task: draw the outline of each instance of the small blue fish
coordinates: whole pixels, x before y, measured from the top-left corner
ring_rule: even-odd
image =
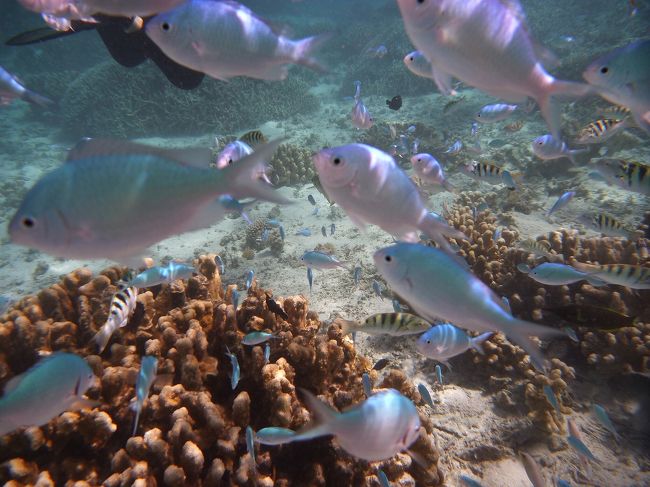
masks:
[[[264,343],[273,338],[279,338],[272,333],[257,331],[248,333],[242,340],[241,343],[245,345],[252,346],[258,345]]]
[[[459,478],[464,484],[467,487],[482,487],[482,485],[476,480],[469,477],[465,475],[460,475]]]
[[[441,366],[438,364],[436,364],[435,368],[436,378],[438,383],[442,386],[443,384],[443,376]]]
[[[407,133],[411,134],[415,133],[416,129],[416,126],[414,125],[412,125],[408,127],[406,131],[407,131]]]
[[[380,469],[378,469],[377,474],[378,479],[380,483],[381,487],[390,487],[390,483],[384,471]]]
[[[231,302],[236,312],[239,302],[239,298],[240,296],[238,291],[235,287],[232,291],[231,296]]]
[[[245,210],[247,206],[249,206],[256,201],[254,200],[242,203],[237,199],[229,195],[223,195],[218,198],[219,203],[228,213],[239,213],[242,218],[248,225],[252,225],[252,222]]]
[[[449,147],[444,153],[452,155],[458,154],[462,149],[463,147],[463,143],[459,140],[457,140],[454,144]]]
[[[333,236],[335,232],[336,228],[335,224],[333,222],[330,226],[330,236]]]
[[[354,269],[353,278],[354,279],[355,287],[358,287],[360,281],[362,270],[360,264],[357,264]]]
[[[246,275],[246,279],[245,288],[246,290],[250,290],[251,287],[253,282],[254,276],[255,274],[253,270],[249,270]]]
[[[471,132],[470,132],[472,137],[476,137],[478,133],[479,126],[478,122],[474,121],[476,122],[472,122],[471,127]]]
[[[493,236],[493,242],[496,244],[501,237],[502,231],[502,229],[501,228],[497,228],[494,233]]]
[[[218,254],[216,257],[215,255],[215,262],[218,267],[219,267],[219,271],[220,275],[226,274],[225,273],[225,265],[222,259]]]
[[[280,235],[280,236],[283,242],[285,239],[285,231],[283,225],[279,225],[278,228]]]
[[[620,437],[617,432],[607,413],[603,407],[595,403],[594,402],[592,409],[597,419],[605,429],[612,433],[617,441],[619,441]]]
[[[310,193],[307,198],[311,205],[316,206],[316,202],[314,198]]]
[[[257,431],[255,435],[255,440],[259,443],[265,445],[280,445],[288,442],[292,437],[296,435],[296,432],[290,429],[279,427],[266,427],[268,428],[263,428]]]
[[[578,454],[582,457],[590,460],[597,461],[597,459],[592,453],[586,445],[579,439],[572,435],[569,435],[567,439],[570,446],[575,449]]]
[[[552,406],[557,412],[559,414],[561,414],[561,412],[559,404],[555,395],[550,385],[544,385],[543,387],[543,391],[547,399]]]
[[[401,313],[403,310],[401,303],[395,297],[392,301],[392,305],[395,312],[396,313]]]
[[[563,329],[571,340],[576,343],[579,343],[579,339],[575,330],[569,326],[565,326]]]
[[[305,228],[298,230],[295,235],[300,236],[307,236],[305,237],[311,236],[311,230],[308,229],[308,228]]]
[[[307,276],[310,290],[310,294],[312,292],[313,276],[313,272],[311,267],[308,267],[307,270]]]
[[[261,237],[261,241],[263,242],[267,242],[269,237],[269,235],[270,233],[268,228],[265,228],[262,233]]]
[[[416,138],[413,142],[411,148],[411,154],[413,155],[417,154],[419,150],[419,146],[420,142],[419,139]]]
[[[553,213],[565,207],[572,199],[576,193],[575,191],[568,191],[558,198],[558,199],[548,211],[546,214],[547,217]]]
[[[269,343],[268,341],[265,345],[264,352],[264,358],[265,364],[269,363],[270,359],[271,348]]]
[[[230,358],[232,370],[231,377],[231,384],[232,390],[236,389],[238,383],[240,378],[240,368],[236,354],[231,353],[228,347],[226,345],[226,351],[227,349],[226,355]]]
[[[370,397],[372,394],[372,387],[371,380],[368,373],[364,373],[362,376],[362,381],[364,392],[366,396],[366,397]]]
[[[129,281],[129,286],[141,288],[147,287],[151,287],[165,283],[170,283],[178,279],[189,279],[196,271],[194,267],[187,264],[172,261],[166,266],[158,266],[152,267],[142,272]]]
[[[246,429],[246,440],[247,450],[252,460],[253,468],[256,468],[255,447],[254,443],[255,441],[255,433],[249,424]]]
[[[132,436],[136,433],[144,401],[148,396],[152,385],[156,377],[158,364],[158,360],[157,357],[148,355],[142,358],[140,370],[137,379],[135,387],[136,397],[131,405],[131,407],[136,413]]]
[[[382,295],[382,290],[381,285],[377,280],[373,280],[372,285],[374,291],[377,296],[383,301],[384,299]]]
[[[319,207],[315,207],[312,212],[311,215],[313,216],[317,216],[319,213],[320,209]]]
[[[422,382],[418,386],[418,391],[420,394],[424,402],[429,405],[432,409],[434,408],[434,404],[432,398],[428,389]]]
[[[327,237],[327,233],[326,228],[324,225],[321,228],[321,232],[323,236],[323,237]]]
[[[279,220],[275,219],[268,219],[265,224],[271,227],[279,227],[281,226],[281,222]]]

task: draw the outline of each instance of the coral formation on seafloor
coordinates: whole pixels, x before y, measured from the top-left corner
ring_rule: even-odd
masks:
[[[232,285],[224,291],[213,255],[202,255],[194,262],[199,275],[139,293],[136,310],[127,326],[116,331],[102,355],[97,355],[91,337],[105,323],[110,299],[126,269],[113,267],[94,277],[86,268],[65,275],[60,282],[20,301],[0,319],[0,381],[5,382],[33,365],[42,353],[63,350],[84,355],[100,382],[87,391],[87,396],[101,403],[96,409],[66,412],[45,425],[15,431],[0,439],[0,480],[8,485],[164,485],[175,486],[198,485],[281,486],[328,485],[377,485],[375,466],[347,455],[330,437],[273,447],[257,445],[254,470],[246,447],[245,428],[250,425],[255,431],[268,425],[301,429],[311,418],[296,389],[308,389],[340,410],[364,400],[361,374],[370,370],[370,362],[357,354],[352,343],[334,325],[325,333],[319,333],[321,324],[303,296],[273,297],[289,316],[286,322],[267,308],[265,297],[273,292],[253,286],[237,311],[232,307]],[[421,434],[412,449],[427,467],[420,466],[405,453],[380,463],[390,480],[400,485],[441,485],[443,480],[432,438],[432,424],[423,416]],[[158,356],[158,375],[169,379],[155,385],[144,405],[136,434],[131,436],[134,414],[129,405],[143,355]],[[246,347],[240,343],[244,334],[254,330],[274,331],[269,364],[264,361],[263,346]],[[393,387],[419,403],[418,392],[403,374],[395,371],[387,376],[379,387]],[[234,391],[230,385],[231,363],[226,355],[227,348],[238,357],[242,376]]]
[[[269,176],[273,184],[277,186],[295,185],[302,183],[310,183],[315,174],[312,162],[312,153],[309,149],[292,144],[281,144],[270,162]]]
[[[113,137],[130,137],[161,135],[178,135],[211,132],[230,133],[263,123],[268,120],[277,120],[315,111],[319,105],[319,99],[307,92],[310,86],[297,71],[284,81],[271,83],[240,77],[224,82],[206,77],[199,87],[193,90],[180,90],[169,83],[156,68],[148,63],[128,70],[108,60],[78,74],[70,72],[68,82],[51,85],[50,92],[53,97],[60,100],[62,131],[68,136]],[[59,78],[66,73],[53,73],[52,77]],[[53,90],[58,86],[66,91],[59,93]],[[97,103],[104,98],[112,103]]]

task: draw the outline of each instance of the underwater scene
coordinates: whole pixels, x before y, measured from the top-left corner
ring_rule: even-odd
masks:
[[[650,479],[650,1],[639,0],[1,0],[0,17],[0,484],[10,486],[485,487],[649,487]]]

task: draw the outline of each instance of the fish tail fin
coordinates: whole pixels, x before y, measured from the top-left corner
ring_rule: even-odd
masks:
[[[491,337],[495,333],[490,331],[482,334],[478,336],[471,339],[470,343],[472,348],[482,355],[485,355],[482,345],[483,342]]]
[[[229,194],[236,198],[242,198],[251,197],[270,202],[284,204],[289,203],[288,199],[281,195],[271,186],[259,179],[259,170],[260,166],[265,166],[271,159],[276,150],[285,139],[281,138],[262,145],[261,145],[251,154],[237,161],[237,164],[233,164],[217,172],[222,189],[222,194]]]
[[[455,259],[463,266],[467,266],[466,262],[458,255],[456,253],[448,241],[443,237],[445,236],[457,239],[468,239],[468,237],[462,232],[439,220],[429,213],[428,212],[420,222],[418,229],[437,244],[440,248],[442,250]]]
[[[576,165],[576,161],[575,157],[582,154],[589,152],[589,149],[575,149],[573,150],[569,150],[568,152],[568,156],[572,163]]]
[[[133,403],[135,407],[132,408],[135,409],[136,414],[134,422],[134,424],[131,436],[135,436],[138,427],[140,414],[141,412],[141,408],[137,407],[137,403]]]
[[[327,34],[310,37],[297,41],[295,45],[294,58],[297,63],[319,72],[325,72],[328,70],[325,66],[319,59],[314,56],[315,52],[321,48],[323,44],[329,40],[331,36]]]
[[[561,137],[560,133],[561,125],[561,112],[557,97],[569,97],[573,98],[585,96],[592,90],[588,85],[582,83],[558,80],[554,79],[548,86],[548,89],[535,101],[537,101],[543,116],[553,136],[559,140]]]
[[[22,98],[23,100],[35,105],[37,105],[41,107],[46,108],[55,104],[55,102],[48,98],[30,90],[27,90],[23,93]]]
[[[541,338],[549,338],[565,336],[567,335],[565,331],[545,326],[539,325],[526,321],[517,319],[513,319],[505,332],[506,336],[522,348],[529,354],[531,363],[535,368],[541,371],[546,371],[545,360],[544,356],[539,348],[528,336],[537,336]]]
[[[93,336],[92,340],[97,346],[98,352],[96,353],[100,354],[104,351],[109,341],[112,334],[107,326],[102,326],[98,332]]]
[[[297,432],[293,439],[299,441],[311,439],[329,434],[331,433],[331,425],[336,419],[339,413],[305,389],[300,389],[310,410],[315,417],[307,425]]]

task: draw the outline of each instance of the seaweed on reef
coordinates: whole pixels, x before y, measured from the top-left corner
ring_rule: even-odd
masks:
[[[364,399],[361,375],[372,367],[334,325],[320,334],[321,323],[303,296],[273,297],[289,316],[286,321],[268,309],[265,297],[273,292],[253,286],[237,311],[232,307],[232,284],[224,290],[213,255],[200,255],[194,262],[199,275],[139,292],[135,314],[127,326],[116,331],[103,354],[97,356],[90,338],[105,321],[110,298],[127,269],[113,266],[95,277],[86,268],[71,272],[54,285],[22,300],[0,318],[0,380],[4,382],[31,366],[42,352],[65,350],[83,355],[100,381],[86,395],[101,402],[96,409],[66,412],[45,425],[16,431],[0,438],[0,482],[61,486],[72,482],[102,486],[137,485],[284,485],[364,485],[374,477],[374,466],[346,454],[327,438],[275,447],[258,447],[255,456],[258,469],[253,471],[244,436],[245,427],[281,426],[299,430],[311,417],[297,394],[297,388],[309,389],[337,408],[345,408]],[[423,432],[411,449],[427,462],[424,469],[403,453],[381,463],[392,482],[436,486],[445,481],[438,465],[439,453],[425,431],[432,434],[432,424],[422,416]],[[155,385],[144,406],[136,436],[131,436],[133,413],[128,406],[142,355],[158,356],[158,374],[170,377],[170,383]],[[262,346],[244,347],[240,339],[251,330],[273,331],[279,339],[271,341],[270,362],[265,364]],[[397,370],[380,386],[393,387],[419,403],[415,386]],[[231,365],[225,354],[227,348],[238,357],[242,373],[237,389],[232,390],[230,381]]]
[[[72,79],[68,71],[39,75],[44,84],[48,84],[51,76],[54,93],[59,98],[61,129],[64,135],[74,137],[89,136],[134,137],[158,135],[179,135],[211,132],[230,133],[274,119],[281,119],[300,114],[311,113],[319,107],[319,99],[307,92],[310,86],[297,70],[286,81],[272,83],[246,78],[237,78],[228,82],[206,79],[197,89],[188,91],[180,90],[169,84],[154,67],[147,63],[127,70],[109,61],[95,65]]]

